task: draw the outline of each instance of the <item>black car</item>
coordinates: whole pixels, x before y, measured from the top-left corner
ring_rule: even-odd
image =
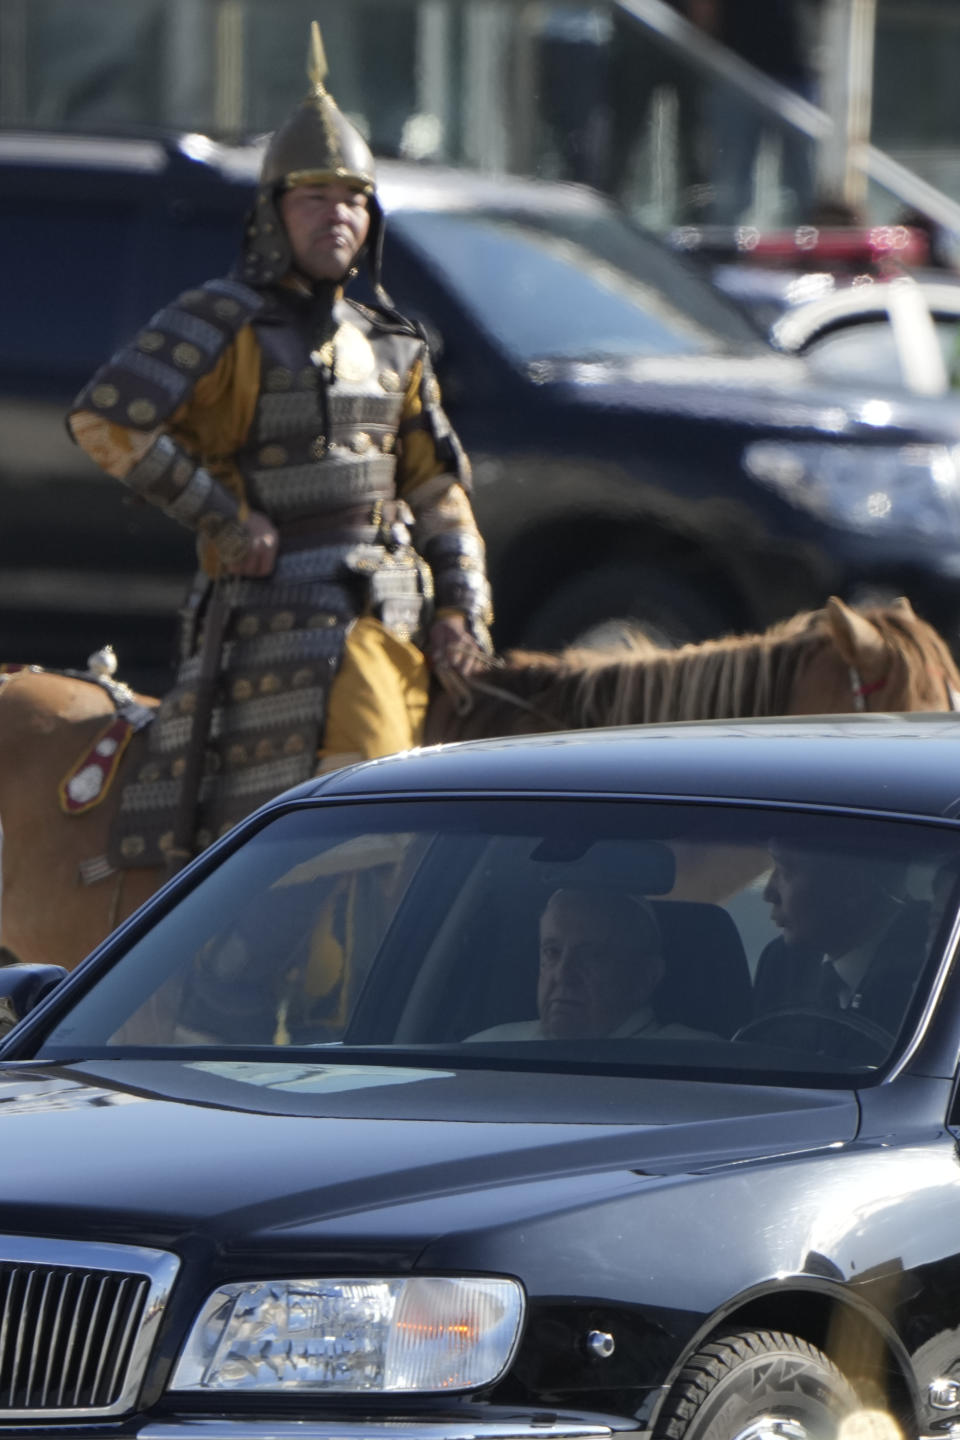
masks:
[[[399,307],[421,321],[434,344],[448,410],[474,460],[477,516],[486,537],[496,601],[498,644],[554,646],[615,622],[638,620],[657,638],[678,641],[732,630],[757,629],[835,594],[848,598],[906,593],[925,616],[953,638],[960,609],[960,408],[949,402],[814,382],[803,360],[775,353],[735,305],[599,194],[586,189],[383,162],[380,187],[388,215],[386,281]],[[173,295],[233,263],[261,157],[257,146],[229,149],[192,135],[173,142],[0,135],[0,179],[5,201],[0,359],[0,652],[12,658],[75,666],[93,646],[115,640],[128,678],[151,689],[166,683],[175,609],[193,561],[189,537],[124,494],[68,443],[61,426],[64,408],[104,357]]]
[[[197,860],[59,985],[49,966],[0,969],[0,988],[12,1013],[48,988],[0,1047],[0,1435],[158,1440],[468,1440],[607,1440],[624,1433],[666,1440],[832,1440],[853,1435],[951,1437],[960,1414],[960,1169],[958,1155],[960,787],[956,719],[931,715],[680,725],[463,745],[360,765],[286,793]]]

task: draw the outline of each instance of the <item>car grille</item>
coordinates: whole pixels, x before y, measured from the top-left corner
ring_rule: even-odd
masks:
[[[131,1247],[30,1240],[0,1235],[0,1426],[9,1418],[57,1416],[108,1416],[133,1407],[177,1262],[173,1255]]]

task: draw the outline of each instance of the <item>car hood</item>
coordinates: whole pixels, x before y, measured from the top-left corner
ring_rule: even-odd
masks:
[[[504,1194],[566,1177],[569,1184],[681,1174],[769,1156],[815,1150],[852,1140],[859,1120],[856,1096],[844,1093],[600,1076],[217,1060],[196,1062],[108,1061],[56,1068],[31,1064],[0,1067],[0,1231],[22,1230],[25,1212],[32,1231],[67,1234],[81,1215],[88,1231],[96,1214],[142,1224],[152,1218],[154,1233],[181,1234],[185,1226],[225,1227],[241,1200],[245,1216],[261,1215],[270,1229],[302,1229],[333,1215],[357,1215],[497,1187],[499,1215],[511,1207]]]
[[[538,386],[554,386],[563,390],[568,404],[605,409],[690,410],[691,418],[762,428],[812,430],[849,438],[897,439],[901,432],[951,444],[960,439],[960,404],[950,399],[891,392],[877,393],[854,384],[827,387],[802,358],[762,352],[742,355],[617,357],[582,360],[550,358],[531,363],[530,376]]]

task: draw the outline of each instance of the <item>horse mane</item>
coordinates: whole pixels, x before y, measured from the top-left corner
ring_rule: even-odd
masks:
[[[706,718],[732,718],[783,713],[800,664],[810,649],[806,640],[777,630],[758,635],[725,637],[668,651],[642,645],[633,650],[609,652],[572,648],[555,655],[509,652],[504,668],[495,672],[495,682],[529,704],[557,726],[576,729],[601,726]],[[504,720],[516,724],[516,709],[503,699]],[[487,724],[495,718],[488,711]]]
[[[521,733],[537,729],[574,729],[683,720],[776,716],[789,713],[795,684],[815,651],[832,640],[822,611],[803,612],[759,634],[728,636],[667,651],[641,640],[632,650],[601,651],[571,648],[556,655],[516,651],[507,654],[502,664],[480,679],[474,712],[461,720],[457,736],[445,733],[447,740],[478,735]],[[861,611],[880,631],[891,655],[890,692],[899,696],[929,690],[931,667],[939,668],[947,682],[960,690],[960,675],[946,645],[931,627],[893,607],[875,606]]]

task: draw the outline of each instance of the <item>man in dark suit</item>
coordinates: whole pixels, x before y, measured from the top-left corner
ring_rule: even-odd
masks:
[[[772,918],[783,934],[763,949],[755,979],[755,1012],[758,1017],[789,1009],[808,1009],[872,1022],[894,1036],[900,1029],[927,951],[928,906],[905,897],[905,865],[879,856],[842,855],[804,850],[774,841],[769,845],[774,866],[764,892]]]

